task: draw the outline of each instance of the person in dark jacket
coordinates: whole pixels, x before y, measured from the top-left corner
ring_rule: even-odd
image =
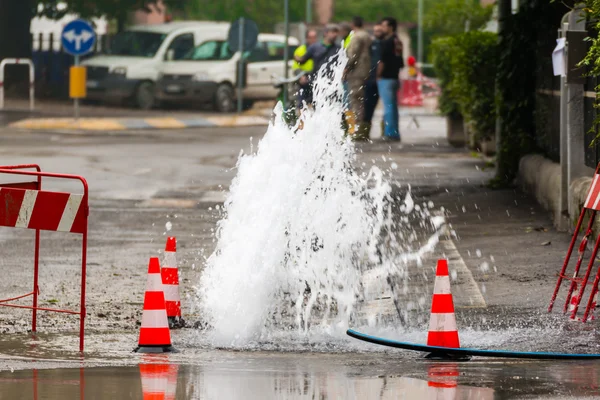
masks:
[[[384,37],[383,30],[379,23],[374,26],[374,36],[370,47],[371,59],[371,68],[370,73],[365,85],[365,103],[364,107],[365,109],[364,113],[365,133],[368,138],[369,136],[374,114],[379,98],[376,76],[377,66],[381,57],[381,41]]]
[[[314,100],[312,97],[312,87],[319,72],[322,68],[326,68],[325,73],[328,76],[332,78],[333,74],[331,67],[335,59],[340,48],[339,46],[335,44],[339,31],[338,27],[335,25],[328,25],[325,30],[323,40],[308,47],[306,53],[302,56],[298,57],[294,57],[295,61],[302,64],[310,60],[312,60],[314,64],[313,70],[308,77],[311,88],[311,93],[309,97],[310,103],[314,104]]]
[[[377,80],[378,91],[384,105],[384,129],[383,140],[400,141],[398,103],[399,77],[400,70],[404,67],[402,43],[397,36],[397,23],[394,18],[388,17],[380,21],[385,35],[381,42],[381,58],[378,65],[376,74]]]

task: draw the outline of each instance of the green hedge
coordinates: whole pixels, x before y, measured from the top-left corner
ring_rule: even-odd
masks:
[[[452,75],[451,60],[456,44],[456,39],[452,36],[447,36],[434,39],[431,44],[431,53],[430,57],[441,89],[441,94],[438,100],[439,109],[442,114],[448,116],[460,114],[458,105],[451,92]]]
[[[475,136],[477,140],[493,138],[495,133],[496,119],[495,85],[498,57],[497,35],[489,32],[471,31],[450,37],[437,38],[434,42],[432,48],[432,56],[442,89],[442,95],[440,99],[440,111],[447,116],[457,112],[463,115],[465,122]]]

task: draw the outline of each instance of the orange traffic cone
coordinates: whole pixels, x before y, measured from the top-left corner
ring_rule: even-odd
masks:
[[[432,303],[429,329],[427,341],[427,346],[434,346],[456,348],[460,347],[452,296],[450,289],[450,281],[448,273],[448,266],[446,260],[438,260]]]
[[[454,363],[449,364],[435,365],[428,366],[428,386],[435,389],[436,394],[435,399],[456,399],[456,392],[458,384],[457,380],[460,375],[458,365]]]
[[[165,400],[175,400],[176,398],[177,383],[178,375],[178,364],[174,364],[169,366],[167,386],[165,393]]]
[[[158,257],[151,257],[149,264],[147,286],[145,293],[141,327],[138,347],[133,351],[145,353],[158,353],[174,351],[171,341],[165,305],[165,301],[160,273],[160,263]]]
[[[166,243],[164,259],[161,271],[161,275],[166,304],[167,315],[170,328],[178,328],[183,327],[185,323],[181,317],[181,306],[179,288],[179,280],[176,256],[176,237],[169,237]]]
[[[169,364],[139,364],[142,385],[143,397],[144,400],[166,400],[166,393],[168,384]]]

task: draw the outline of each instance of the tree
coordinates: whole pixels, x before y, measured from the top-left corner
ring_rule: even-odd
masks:
[[[221,0],[217,1],[211,0],[196,0],[188,2],[185,8],[185,16],[189,19],[224,21],[233,21],[242,16],[254,20],[257,24],[261,32],[272,32],[276,24],[283,21],[284,17],[284,5],[282,0]],[[292,22],[305,21],[305,2],[297,0],[290,0],[289,7],[289,17]]]
[[[471,30],[477,30],[485,26],[491,18],[493,11],[493,6],[482,6],[479,0],[438,0],[434,3],[429,5],[424,18],[424,28],[430,30],[431,34],[437,36],[443,36],[452,35]]]
[[[141,9],[150,12],[150,6],[155,4],[161,0],[96,0],[92,1],[88,0],[43,0],[38,7],[37,14],[46,16],[53,19],[59,19],[69,13],[77,14],[83,18],[99,17],[103,17],[116,20],[121,30],[125,25],[125,23],[130,13]],[[175,8],[175,9],[184,7],[186,0],[162,0],[167,7]]]
[[[26,58],[31,56],[31,41],[30,28],[31,20],[34,15],[42,15],[54,19],[58,19],[69,13],[75,13],[84,18],[99,17],[103,16],[109,19],[117,19],[119,27],[123,27],[130,12],[146,8],[151,4],[155,4],[159,0],[46,0],[42,1],[30,0],[0,0],[0,60],[10,57]],[[12,69],[7,68],[8,83],[27,79],[26,73],[15,75]],[[166,5],[172,7],[183,7],[185,0],[162,0]]]
[[[335,3],[334,19],[338,21],[348,21],[354,16],[361,16],[365,21],[374,22],[386,17],[394,17],[400,22],[412,22],[417,20],[417,0],[405,0],[401,1],[393,0],[372,0],[368,1],[360,0],[337,0]]]

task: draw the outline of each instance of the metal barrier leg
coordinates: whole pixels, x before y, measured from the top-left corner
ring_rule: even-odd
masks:
[[[39,265],[39,258],[40,236],[40,230],[36,230],[35,237],[35,244],[34,267],[34,272],[33,295],[33,299],[32,326],[32,332],[36,332],[37,320],[38,295],[39,291],[38,283]]]
[[[583,318],[582,322],[586,322],[588,317],[591,310],[592,305],[594,301],[595,296],[598,291],[598,284],[600,280],[600,268],[599,268],[594,281],[591,294],[587,304],[586,307]]]
[[[81,294],[80,327],[80,352],[83,352],[84,346],[84,325],[86,313],[85,301],[86,287],[86,269],[87,261],[87,221],[86,223],[86,228],[82,238],[82,273]]]
[[[572,294],[576,285],[575,279],[578,276],[581,264],[583,260],[589,236],[591,236],[592,232],[592,228],[595,220],[596,212],[597,211],[593,210],[591,215],[586,232],[582,241],[580,245],[578,259],[575,268],[573,279],[570,284],[565,303],[564,307],[563,312],[566,313],[571,299]]]
[[[580,303],[590,276],[591,270],[593,266],[600,247],[600,236],[597,240],[589,262],[587,270],[583,280],[581,288],[579,292],[578,298],[570,318],[574,319],[577,313],[578,309]],[[600,277],[597,273],[595,285],[597,285],[597,281]]]
[[[581,212],[571,242],[560,273],[558,279],[550,304],[548,308],[548,312],[551,312],[559,290],[562,282],[563,277],[567,268],[576,241],[587,209],[583,208]]]

